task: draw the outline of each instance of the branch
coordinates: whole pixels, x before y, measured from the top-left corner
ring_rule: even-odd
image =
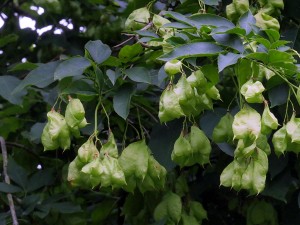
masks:
[[[0,136],[1,147],[3,160],[3,172],[5,179],[5,183],[10,184],[10,179],[7,172],[8,161],[7,157],[7,153],[6,146],[4,138]],[[14,205],[13,199],[11,194],[9,193],[7,193],[7,196],[9,204],[11,214],[13,223],[13,225],[18,225],[18,222]]]

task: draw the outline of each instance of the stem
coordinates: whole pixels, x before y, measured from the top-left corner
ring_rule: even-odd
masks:
[[[137,108],[136,107],[137,111],[138,120],[141,132],[142,139],[145,139],[145,135],[144,134],[143,129],[140,118],[139,109]]]
[[[127,131],[128,125],[128,121],[126,121],[125,131],[124,131],[122,143],[122,149],[126,148],[125,147],[125,144]]]
[[[94,130],[95,135],[97,135],[98,131],[98,111],[99,107],[101,104],[101,99],[99,98],[97,105],[95,109],[95,113],[94,118],[95,121]]]
[[[110,120],[106,110],[103,104],[102,103],[101,101],[101,107],[102,107],[105,114],[107,118],[108,124],[109,131],[110,129],[111,131],[110,126]]]
[[[8,175],[7,168],[8,165],[7,152],[5,141],[3,137],[1,135],[0,138],[1,146],[3,161],[3,172],[5,179],[5,183],[10,184],[10,179]],[[9,204],[11,214],[13,223],[13,225],[18,225],[18,222],[14,205],[13,199],[11,194],[9,193],[7,193],[7,196]]]

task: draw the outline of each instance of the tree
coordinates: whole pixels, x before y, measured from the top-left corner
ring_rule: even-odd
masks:
[[[266,1],[193,1],[117,1],[94,0],[84,1],[72,0],[50,1],[46,0],[20,1],[5,0],[0,6],[3,23],[0,40],[2,72],[0,93],[1,97],[0,128],[3,175],[4,180],[0,184],[1,205],[0,224],[156,224],[299,224],[299,164],[297,155],[300,150],[299,105],[300,98],[299,79],[299,17],[297,10],[300,6],[298,2]],[[35,28],[18,29],[26,17],[35,23]]]

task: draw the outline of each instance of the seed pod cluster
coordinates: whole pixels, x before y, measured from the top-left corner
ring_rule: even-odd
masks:
[[[124,188],[126,191],[134,193],[133,192],[137,186],[142,193],[148,191],[161,190],[164,186],[167,172],[165,168],[157,162],[154,158],[150,153],[150,150],[146,144],[145,140],[141,140],[130,144],[123,150],[121,156],[119,157],[119,161],[121,168],[124,172],[127,184]]]
[[[184,136],[183,132],[175,142],[173,150],[171,156],[172,160],[177,163],[180,167],[189,166],[191,166],[198,163],[198,164],[203,165],[209,163],[209,158],[211,151],[211,147],[209,139],[206,136],[204,132],[197,127],[198,126],[192,125],[190,133]]]
[[[232,0],[234,1],[230,4],[226,6],[226,14],[228,19],[235,21],[242,15],[248,11],[249,9],[249,0]]]
[[[271,16],[274,15],[279,15],[281,10],[284,8],[284,4],[283,0],[260,0],[258,1],[261,7],[261,8],[255,16],[257,26],[263,29],[272,29],[279,30],[280,26],[280,25],[277,19]]]
[[[231,187],[238,191],[241,189],[246,189],[252,194],[258,194],[264,189],[265,185],[266,176],[268,169],[268,156],[271,152],[267,136],[273,130],[277,129],[278,125],[276,117],[271,113],[269,108],[266,103],[262,117],[253,109],[248,106],[246,106],[239,112],[235,115],[232,124],[233,136],[237,144],[234,154],[234,159],[223,171],[220,178],[220,184],[227,187]],[[222,141],[229,137],[219,131],[221,127],[219,122],[215,131],[215,139]],[[223,119],[222,123],[229,122],[228,116]]]
[[[80,136],[79,128],[84,128],[87,124],[85,117],[85,112],[82,104],[79,99],[71,99],[68,104],[65,113],[65,117],[58,112],[52,110],[47,113],[48,122],[44,128],[41,137],[41,141],[44,147],[44,150],[54,150],[60,147],[65,150],[70,148],[71,140],[71,133],[76,137]]]
[[[285,153],[286,151],[293,152],[297,154],[300,152],[300,118],[296,118],[295,112],[288,123],[285,125],[283,125],[280,129],[275,132],[273,136],[272,141],[276,155],[278,156]]]
[[[70,163],[69,168],[68,179],[73,186],[88,187],[92,188],[96,186],[118,188],[125,186],[126,182],[124,173],[119,163],[118,158],[118,152],[116,144],[113,134],[114,133],[110,133],[107,143],[104,144],[99,152],[92,139],[90,138],[79,148],[77,157]],[[80,182],[84,179],[85,183]]]
[[[269,203],[263,200],[262,201],[256,200],[255,200],[248,206],[247,211],[247,225],[262,225],[266,224],[273,225],[278,225],[278,216],[276,211],[272,205],[272,204]]]
[[[213,108],[213,100],[220,100],[220,95],[218,89],[213,85],[207,81],[203,73],[200,70],[193,72],[187,79],[186,75],[182,74],[176,85],[170,84],[167,87],[163,92],[160,98],[159,107],[159,118],[161,122],[167,122],[183,116],[197,116],[204,110]]]

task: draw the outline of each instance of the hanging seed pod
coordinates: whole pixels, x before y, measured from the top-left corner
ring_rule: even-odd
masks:
[[[147,145],[146,144],[145,140],[143,140],[132,143],[125,148],[119,158],[119,162],[122,169],[123,170],[127,181],[127,177],[133,176],[141,180],[145,178],[147,171],[148,167],[149,155],[150,157],[149,151],[150,151]]]
[[[206,211],[201,203],[196,201],[190,201],[189,203],[190,211],[190,215],[194,216],[197,220],[198,222],[203,223],[201,222],[205,219],[207,219],[207,211]]]
[[[143,28],[149,22],[150,18],[150,14],[149,10],[145,7],[134,10],[130,15],[129,15],[125,23],[125,29],[128,30],[138,30]]]
[[[284,153],[287,149],[287,142],[288,138],[287,135],[286,126],[283,126],[283,127],[276,131],[273,136],[272,141],[274,148],[275,153],[278,157],[279,156]]]
[[[268,155],[272,154],[271,153],[271,149],[269,144],[268,143],[268,139],[266,135],[260,134],[256,141],[256,144],[257,148],[261,149],[262,150]]]
[[[185,138],[183,134],[181,134],[174,144],[174,147],[171,155],[171,159],[181,167],[188,166],[190,165],[190,157],[193,157],[193,154],[191,145],[189,141]]]
[[[174,60],[171,60],[167,62],[166,63],[164,67],[165,72],[171,77],[178,73],[180,73],[182,69],[182,62],[176,59],[172,59]]]
[[[186,116],[190,116],[196,109],[196,103],[195,94],[194,90],[189,83],[188,83],[185,75],[182,75],[178,82],[175,86],[173,90],[177,96],[179,101],[180,106]]]
[[[246,170],[248,165],[246,160],[242,158],[235,158],[234,161],[234,173],[232,177],[232,188],[233,188],[237,191],[239,191],[242,187],[242,177]]]
[[[221,99],[219,91],[215,86],[213,86],[209,88],[208,89],[206,92],[207,96],[212,99],[215,100],[219,100]]]
[[[184,116],[184,112],[183,112],[181,107],[179,103],[179,100],[177,96],[173,90],[171,86],[170,86],[166,89],[164,90],[160,98],[159,107],[159,118],[161,123],[170,121],[180,117]]]
[[[109,156],[105,156],[101,164],[102,168],[102,172],[100,177],[101,183],[101,187],[105,187],[112,186],[112,188],[118,188],[123,186],[126,185],[125,177],[124,173],[121,168],[117,159]]]
[[[154,211],[154,217],[155,221],[161,221],[164,219],[169,219],[173,222],[177,224],[180,220],[182,212],[182,204],[180,196],[177,195],[177,194],[170,192],[168,192],[163,198],[163,199],[157,206]]]
[[[99,152],[96,147],[92,139],[88,139],[78,150],[78,157],[81,162],[86,163],[90,162],[95,159],[99,157]]]
[[[187,79],[187,81],[191,86],[192,88],[196,88],[198,93],[200,95],[205,93],[207,88],[207,81],[202,71],[201,70],[197,70],[192,73],[191,74]]]
[[[181,216],[182,225],[197,225],[199,224],[197,220],[194,216],[189,215],[184,212],[183,212]]]
[[[74,129],[75,128],[82,128],[87,125],[87,123],[85,119],[85,111],[83,106],[80,100],[78,99],[71,99],[68,104],[66,108],[65,114],[65,118],[68,125],[70,127]]]
[[[241,139],[237,141],[239,142],[238,143],[234,153],[234,156],[237,157],[247,158],[253,154],[256,148],[256,141],[253,142],[253,141],[245,139]]]
[[[62,129],[66,129],[67,127],[67,125],[64,117],[59,113],[52,110],[47,113],[48,123],[48,130],[52,140],[54,140],[58,139],[58,135],[59,136]]]
[[[226,187],[231,187],[233,186],[232,182],[232,178],[234,174],[234,161],[230,163],[222,172],[220,178],[220,185],[222,185]]]
[[[43,130],[41,137],[41,141],[44,147],[44,151],[49,150],[57,150],[55,149],[59,148],[59,142],[56,140],[52,140],[51,136],[49,132],[49,124],[46,124],[46,125]]]
[[[82,187],[89,188],[92,186],[90,180],[89,175],[85,174],[80,171],[80,168],[78,168],[75,160],[69,164],[68,170],[68,174],[67,179],[70,183],[72,186],[77,187]]]
[[[230,113],[226,113],[226,115],[222,117],[218,124],[215,127],[213,131],[212,140],[217,143],[224,143],[222,142],[232,143],[233,137],[234,136],[233,133],[232,127],[233,121],[233,117]]]
[[[198,126],[193,125],[191,128],[191,132],[188,134],[187,139],[189,142],[191,147],[192,153],[189,157],[192,159],[188,161],[193,165],[196,163],[203,165],[209,163],[209,158],[211,151],[211,147],[209,139],[206,136],[204,132],[197,127]]]
[[[277,19],[261,11],[262,12],[259,12],[254,16],[256,20],[256,25],[262,29],[264,30],[267,29],[273,29],[278,31],[280,29],[280,25]]]
[[[106,156],[109,156],[114,158],[118,158],[118,152],[117,145],[115,141],[114,136],[112,132],[110,132],[109,135],[108,140],[102,147],[100,151],[100,156],[102,159]]]
[[[245,98],[248,103],[262,103],[264,99],[262,93],[265,89],[261,82],[259,81],[254,82],[253,80],[248,80],[241,88],[241,93]]]
[[[164,188],[166,177],[167,172],[165,168],[156,161],[152,155],[149,158],[148,166],[148,170],[144,180],[140,183],[138,183],[139,188],[142,194],[143,192],[150,191],[161,190]]]
[[[268,106],[265,106],[262,116],[261,123],[262,121],[261,127],[261,131],[262,133],[267,135],[271,133],[272,130],[276,130],[277,129],[279,124],[277,119],[274,115],[270,110]]]
[[[300,118],[295,118],[295,112],[292,116],[292,117],[288,123],[286,125],[286,131],[288,135],[291,139],[291,142],[299,143],[300,145]]]
[[[250,193],[260,194],[259,193],[265,188],[266,176],[266,175],[268,171],[268,158],[265,152],[259,149],[257,149],[256,154],[253,159],[254,160],[253,171],[253,178],[252,189],[250,189]]]
[[[42,143],[44,144],[45,150],[53,150],[59,147],[60,147],[65,150],[69,148],[71,143],[70,136],[70,132],[64,117],[60,114],[58,113],[53,110],[47,113],[48,122],[43,131],[42,137]]]
[[[249,137],[249,138],[254,139],[258,138],[259,135],[261,131],[261,118],[260,114],[255,111],[255,110],[248,106],[245,106],[243,109],[234,116],[234,120],[232,126],[233,131],[235,140],[236,139],[241,139]]]

